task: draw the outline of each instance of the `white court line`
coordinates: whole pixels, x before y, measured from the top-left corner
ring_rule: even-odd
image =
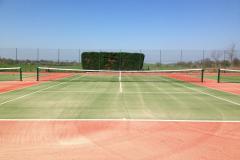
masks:
[[[194,91],[195,92],[190,91],[192,92],[187,92],[181,91],[183,92],[174,91],[176,92],[124,92],[124,94],[203,94],[201,93],[196,92]],[[105,93],[107,92],[91,91],[73,91],[65,90],[67,91],[63,90],[62,91],[60,90],[50,90],[48,91],[43,91],[41,92],[52,93],[50,92],[55,93],[59,93],[57,92],[62,93],[92,93],[107,94],[116,94],[116,92],[109,92]]]
[[[0,95],[3,94],[9,93],[15,91],[19,91],[23,89],[27,89],[26,88],[38,86],[39,84],[38,83],[31,86],[28,86],[20,88],[16,89],[18,90],[15,89],[4,92],[0,92]],[[1,82],[0,84],[1,86]],[[23,81],[22,80],[22,82],[23,82]]]
[[[79,77],[75,78],[74,78],[66,82],[62,82],[55,85],[49,86],[49,87],[38,90],[24,95],[22,96],[20,96],[16,98],[9,100],[8,100],[4,102],[0,103],[0,107],[1,106],[5,104],[19,99],[32,95],[36,93],[38,93],[42,91],[46,90],[50,88],[54,88],[53,87],[61,85],[69,82],[75,80],[79,78]]]
[[[10,100],[0,103],[0,106],[13,101],[23,98],[36,93],[40,92],[53,87],[60,85],[64,83],[65,83],[67,82],[63,82],[61,83],[47,87],[48,88],[41,89],[34,92],[29,93],[24,95]]]
[[[178,84],[178,85],[183,87],[186,88],[187,88],[194,91],[207,95],[215,98],[226,102],[240,106],[240,103],[235,102],[231,100],[226,99],[221,97],[216,96],[212,94],[199,90],[195,88],[188,87],[184,85]]]
[[[176,83],[173,83],[177,85],[191,90],[194,91],[207,95],[213,97],[222,101],[223,101],[236,105],[240,106],[240,103],[235,102],[231,100],[226,99],[221,97],[216,96],[212,94],[199,90],[195,88],[189,87],[185,85],[174,82]],[[162,79],[168,82],[170,80]]]
[[[67,91],[61,90],[63,91],[59,90],[50,90],[48,91],[41,91],[44,92],[48,92],[46,93],[51,92],[49,93],[53,92],[54,94],[54,92],[59,93],[57,92],[64,93],[69,93],[67,92],[72,93],[70,92],[75,93],[101,93],[103,92],[93,91],[69,91],[65,90]]]
[[[170,120],[164,119],[129,119],[123,118],[121,119],[0,119],[0,123],[2,121],[38,121],[42,122],[49,121],[77,121],[81,122],[93,121],[93,122],[97,121],[104,122],[104,121],[109,122],[179,122],[196,123],[240,123],[240,121],[238,120],[190,120],[174,119]]]
[[[122,74],[120,70],[119,75],[119,92],[122,93],[123,92],[122,83],[122,79],[121,81],[122,77]]]

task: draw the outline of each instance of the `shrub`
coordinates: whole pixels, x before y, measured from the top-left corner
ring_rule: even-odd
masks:
[[[83,69],[104,70],[142,70],[144,61],[144,57],[145,57],[143,53],[136,53],[118,52],[86,52],[82,53],[82,63]]]

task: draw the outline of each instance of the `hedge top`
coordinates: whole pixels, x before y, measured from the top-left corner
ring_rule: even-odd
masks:
[[[93,69],[98,70],[102,69],[113,70],[142,70],[143,65],[145,56],[143,53],[138,53],[118,52],[83,52],[82,55],[82,61],[83,69]]]

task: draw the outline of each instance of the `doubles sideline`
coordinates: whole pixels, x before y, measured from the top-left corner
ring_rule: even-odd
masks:
[[[175,84],[179,86],[193,91],[206,95],[217,99],[223,101],[236,105],[240,106],[240,103],[235,102],[231,100],[228,100],[228,99],[217,96],[214,95],[200,90],[195,88],[189,87],[183,84],[178,84],[180,83],[172,82]],[[163,79],[162,77],[163,80],[168,82],[170,80]]]
[[[43,91],[57,86],[62,85],[74,80],[79,79],[79,77],[75,78],[74,78],[66,82],[63,82],[53,85],[50,86],[36,91],[26,94],[23,95],[15,98],[13,99],[8,100],[1,103],[0,102],[0,106],[4,105],[5,104],[19,99],[32,95],[36,93],[42,92]],[[85,76],[81,76],[80,78],[84,77]]]
[[[74,80],[79,79],[85,76],[80,76],[82,77],[78,77],[68,80],[70,81],[65,82],[57,83],[59,84],[52,85],[46,88],[41,89],[27,94],[17,97],[13,99],[8,100],[1,103],[0,102],[0,106],[1,106],[7,103],[23,98],[46,90],[60,85],[65,84]],[[197,89],[195,88],[189,87],[185,85],[181,84],[179,84],[175,82],[175,84],[184,88],[186,88],[193,91],[213,97],[219,100],[223,101],[236,105],[240,106],[240,103],[235,102],[231,100],[230,100],[217,96],[214,95]],[[119,72],[120,76],[119,74],[120,90],[118,91],[122,92],[121,74],[121,72]],[[168,77],[164,78],[161,78],[165,81],[170,81],[166,79]]]

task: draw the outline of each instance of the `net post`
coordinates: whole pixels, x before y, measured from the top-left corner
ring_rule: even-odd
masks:
[[[220,77],[221,69],[219,67],[218,72],[217,82],[220,83]]]
[[[22,68],[21,66],[19,70],[20,76],[20,81],[23,81],[22,72]]]
[[[202,69],[201,72],[201,81],[203,84],[204,80],[204,71],[206,70]]]
[[[39,67],[36,68],[37,72],[37,81],[39,81]]]

